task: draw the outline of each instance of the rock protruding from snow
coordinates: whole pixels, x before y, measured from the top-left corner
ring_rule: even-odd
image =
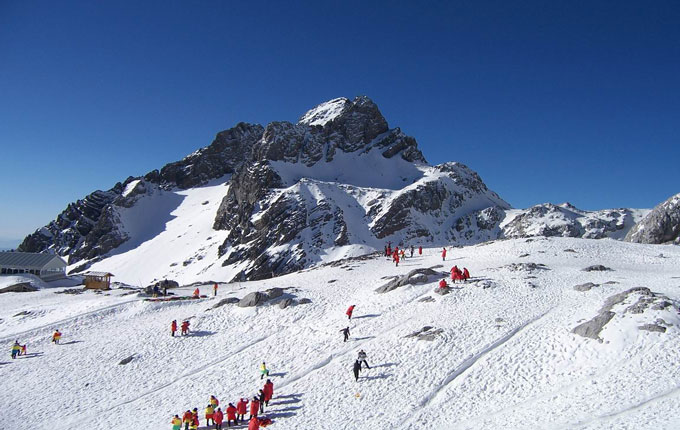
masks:
[[[426,326],[421,329],[405,336],[405,338],[415,338],[418,340],[433,341],[439,336],[445,332],[442,328],[435,329],[431,326]]]
[[[612,269],[603,265],[592,265],[583,269],[583,271],[587,272],[600,271],[612,271]]]
[[[421,268],[412,270],[405,275],[397,277],[391,280],[386,284],[374,290],[378,293],[385,293],[391,291],[408,284],[413,285],[426,283],[434,278],[440,278],[447,275],[435,270],[432,268]]]
[[[253,292],[248,294],[239,301],[237,305],[240,307],[252,307],[257,306],[267,300],[267,294],[260,292]]]
[[[24,283],[19,283],[0,289],[0,294],[4,293],[13,292],[34,292],[39,290],[28,282],[22,282]]]
[[[676,194],[665,201],[658,205],[629,231],[625,238],[625,241],[639,243],[655,244],[670,243],[680,243],[680,194]]]
[[[599,287],[599,284],[591,283],[593,282],[589,282],[587,283],[576,285],[572,288],[577,291],[583,292],[591,290],[593,288]]]

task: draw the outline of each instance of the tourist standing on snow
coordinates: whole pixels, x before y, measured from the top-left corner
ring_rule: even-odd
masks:
[[[244,421],[244,417],[246,413],[248,404],[248,400],[243,398],[241,398],[236,407],[237,409],[237,413],[239,417],[239,420]]]
[[[197,430],[200,425],[198,413],[198,409],[194,408],[192,412],[192,417],[191,422],[188,429]]]
[[[400,255],[402,259],[405,259],[405,252],[403,248],[400,252]]]
[[[253,398],[250,402],[250,418],[248,419],[252,419],[253,417],[257,417],[260,407],[260,403],[257,397],[253,397]]]
[[[210,398],[209,402],[213,407],[213,409],[217,408],[219,405],[219,400],[213,395],[211,395]]]
[[[215,424],[215,428],[216,430],[220,430],[222,428],[223,418],[224,416],[222,410],[221,412],[221,408],[217,408],[213,415],[213,420]]]
[[[193,298],[200,298],[200,291],[198,287],[194,290],[193,294]]]
[[[182,421],[177,414],[172,418],[171,422],[172,426],[172,430],[180,430],[181,428]]]
[[[447,252],[446,248],[444,247],[441,254],[442,256],[442,261],[445,261]]]
[[[399,267],[398,266],[400,259],[399,253],[396,250],[393,256],[393,260],[395,263],[395,267]]]
[[[206,406],[205,413],[206,425],[211,425],[210,421],[213,421],[213,425],[214,423],[213,419],[214,413],[214,409],[212,405],[210,404]]]
[[[349,339],[350,333],[349,327],[346,327],[346,328],[339,330],[343,333],[344,337],[344,342],[345,342]]]
[[[410,247],[410,257],[413,257],[414,251],[414,247],[412,244]]]
[[[218,285],[216,282],[213,287],[214,294],[215,298],[217,295]]]
[[[173,320],[171,324],[171,336],[174,337],[177,329],[177,324],[176,320]]]
[[[17,339],[11,349],[11,358],[14,359],[18,356],[21,350],[21,346],[18,341]]]
[[[231,421],[233,421],[235,426],[238,425],[237,414],[237,408],[231,403],[229,403],[227,409],[226,408],[227,423],[230,428],[231,424]]]
[[[60,339],[62,335],[62,334],[57,328],[54,333],[52,337],[52,342],[56,344],[59,344]]]
[[[190,423],[193,421],[193,415],[191,411],[189,410],[187,410],[183,415],[183,421],[185,424],[185,430],[188,430],[189,428]]]
[[[189,322],[190,321],[186,320],[182,322],[181,327],[181,335],[187,335],[189,331]]]
[[[361,363],[357,360],[356,360],[353,366],[353,372],[355,377],[355,381],[358,381],[359,373],[361,369]]]
[[[419,255],[422,255],[422,246],[419,246],[418,251]]]
[[[346,314],[351,321],[352,314],[355,307],[355,305],[352,305],[347,309]]]
[[[265,395],[265,405],[268,406],[269,402],[273,396],[274,390],[274,386],[270,379],[268,379],[263,388]]]
[[[265,363],[266,362],[262,362],[261,366],[260,364],[261,379],[265,378],[263,377],[269,375],[269,371],[266,366]]]
[[[363,349],[359,351],[357,361],[361,363],[365,364],[367,369],[371,369],[370,368],[366,360],[367,358],[367,356]]]
[[[442,279],[439,283],[439,288],[444,288],[448,287],[448,284],[447,284],[445,279]]]
[[[463,280],[465,280],[465,281],[470,278],[470,274],[467,268],[464,267],[463,272]]]
[[[266,395],[263,389],[260,389],[257,396],[260,406],[259,412],[262,413],[264,413],[264,406]]]

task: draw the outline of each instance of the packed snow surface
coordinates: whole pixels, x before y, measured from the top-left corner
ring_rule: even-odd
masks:
[[[272,429],[675,429],[680,421],[680,324],[676,306],[680,296],[679,247],[634,244],[604,239],[538,238],[508,240],[461,248],[450,248],[444,263],[438,249],[424,249],[423,255],[405,259],[398,266],[381,256],[318,267],[266,281],[219,285],[218,297],[171,302],[146,302],[135,290],[117,289],[104,293],[56,294],[64,288],[44,288],[37,292],[0,294],[0,342],[7,355],[0,362],[2,421],[6,429],[97,429],[126,428],[169,429],[171,417],[195,406],[200,412],[202,430],[207,428],[202,414],[210,395],[217,396],[223,409],[241,397],[253,397],[262,385],[257,365],[266,361],[274,387],[274,398],[263,414],[273,419]],[[570,333],[575,326],[596,316],[607,297],[640,285],[667,296],[673,305],[637,314],[623,312],[632,303],[624,302],[611,309],[617,315],[601,330],[601,342]],[[440,277],[382,294],[373,291],[394,276],[440,264],[446,273],[455,264],[469,269],[473,277],[467,284],[456,284],[449,295],[433,294]],[[271,304],[249,309],[229,304],[210,310],[219,300],[273,287],[286,288],[284,296],[312,301],[284,309]],[[360,349],[366,350],[370,367],[355,382],[351,367]],[[191,320],[191,336],[170,337],[170,321]],[[426,326],[443,330],[430,341],[406,336]],[[8,352],[15,339],[27,346],[28,355],[12,361]],[[664,320],[666,333],[640,330],[638,326]],[[50,344],[51,333],[58,328],[63,334],[61,345]],[[575,291],[572,286],[589,282],[600,285],[587,291]],[[611,271],[586,272],[581,269],[598,263]],[[351,339],[344,343],[340,330],[349,325]],[[171,292],[188,295],[196,286],[187,286]],[[354,317],[349,322],[344,311],[355,303]],[[133,270],[154,270],[151,260]],[[201,293],[210,295],[211,285],[201,285]],[[131,355],[133,360],[124,366],[117,363]],[[8,285],[7,277],[0,277],[0,287]]]

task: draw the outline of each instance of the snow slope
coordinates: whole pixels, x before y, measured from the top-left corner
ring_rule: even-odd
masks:
[[[676,304],[680,298],[679,247],[633,244],[605,239],[537,238],[506,240],[449,250],[444,270],[455,264],[469,268],[474,279],[443,296],[432,293],[438,279],[419,285],[408,285],[383,295],[374,292],[388,277],[443,263],[438,249],[424,249],[424,255],[404,260],[398,268],[382,257],[346,261],[263,281],[220,285],[219,298],[167,303],[146,302],[125,290],[69,296],[47,289],[32,293],[8,293],[0,296],[0,343],[8,355],[0,363],[2,421],[8,429],[52,429],[169,428],[170,417],[192,407],[203,409],[213,393],[223,406],[244,396],[252,397],[261,386],[257,366],[264,360],[270,369],[276,395],[264,414],[273,419],[272,429],[425,429],[674,429],[680,417],[680,335]],[[637,314],[624,312],[629,301],[612,308],[616,315],[601,332],[602,343],[570,333],[575,326],[594,317],[609,296],[641,285],[668,296],[673,306]],[[282,310],[277,305],[243,309],[230,304],[208,311],[220,298],[237,297],[276,286],[285,288],[288,295],[312,301]],[[190,319],[194,335],[175,339],[169,336],[170,320]],[[358,349],[366,350],[371,370],[364,370],[356,383],[350,371]],[[433,342],[404,337],[426,325],[444,330]],[[10,360],[8,349],[15,338],[28,345],[28,357]],[[136,276],[155,268],[147,261],[139,267],[120,266],[121,276]],[[668,325],[665,333],[638,330],[637,326],[661,319]],[[55,327],[63,331],[62,346],[51,345],[48,338]],[[586,292],[575,291],[572,287],[588,281],[601,285]],[[585,272],[581,269],[594,264],[609,266],[613,271]],[[349,342],[343,343],[339,330],[349,324],[353,333]],[[349,323],[343,311],[351,304],[358,305]],[[543,263],[534,269],[511,263]],[[135,358],[125,366],[117,363],[132,354]],[[13,316],[27,310],[29,315]]]

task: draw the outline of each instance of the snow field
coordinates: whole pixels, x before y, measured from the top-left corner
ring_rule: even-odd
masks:
[[[276,305],[242,309],[230,304],[209,311],[217,299],[178,302],[146,302],[115,289],[108,295],[86,292],[75,297],[52,292],[10,293],[0,296],[0,339],[8,355],[0,363],[2,421],[10,428],[54,429],[127,427],[168,428],[171,416],[192,408],[204,409],[211,394],[217,395],[223,408],[240,397],[252,397],[262,385],[257,366],[266,361],[276,393],[265,414],[275,420],[271,428],[537,429],[673,428],[680,417],[678,316],[669,310],[633,315],[613,319],[602,332],[603,343],[571,334],[572,327],[595,316],[608,296],[640,285],[678,300],[677,263],[680,251],[675,247],[563,238],[510,240],[450,250],[443,264],[438,249],[425,249],[422,257],[407,258],[397,267],[384,257],[315,268],[271,280],[220,285],[218,300],[276,286],[292,288],[285,292],[313,302],[280,310]],[[440,263],[446,272],[455,264],[469,269],[474,279],[442,297],[432,293],[438,280],[377,295],[374,290],[391,276]],[[192,336],[172,338],[169,332],[170,321],[190,318]],[[403,337],[427,325],[445,330],[432,342]],[[358,384],[350,371],[359,349],[365,349],[371,369],[362,371]],[[640,331],[636,326],[658,317],[674,325],[664,333]],[[9,360],[9,349],[15,337],[28,345],[29,357]],[[540,262],[548,268],[530,273],[508,269],[507,263]],[[350,304],[357,304],[350,326],[351,340],[343,344],[340,330],[349,324],[344,312]],[[599,263],[614,269],[609,272],[582,272],[583,267]],[[48,341],[54,327],[63,331],[62,345],[53,345]],[[586,282],[603,284],[587,292],[574,291],[572,286]],[[22,310],[36,312],[17,321],[14,315]],[[117,363],[132,354],[136,357],[126,366]],[[419,298],[434,296],[435,302],[419,302]],[[481,288],[483,282],[494,282],[494,288]],[[189,295],[193,287],[179,290]],[[629,303],[614,307],[616,313]]]

